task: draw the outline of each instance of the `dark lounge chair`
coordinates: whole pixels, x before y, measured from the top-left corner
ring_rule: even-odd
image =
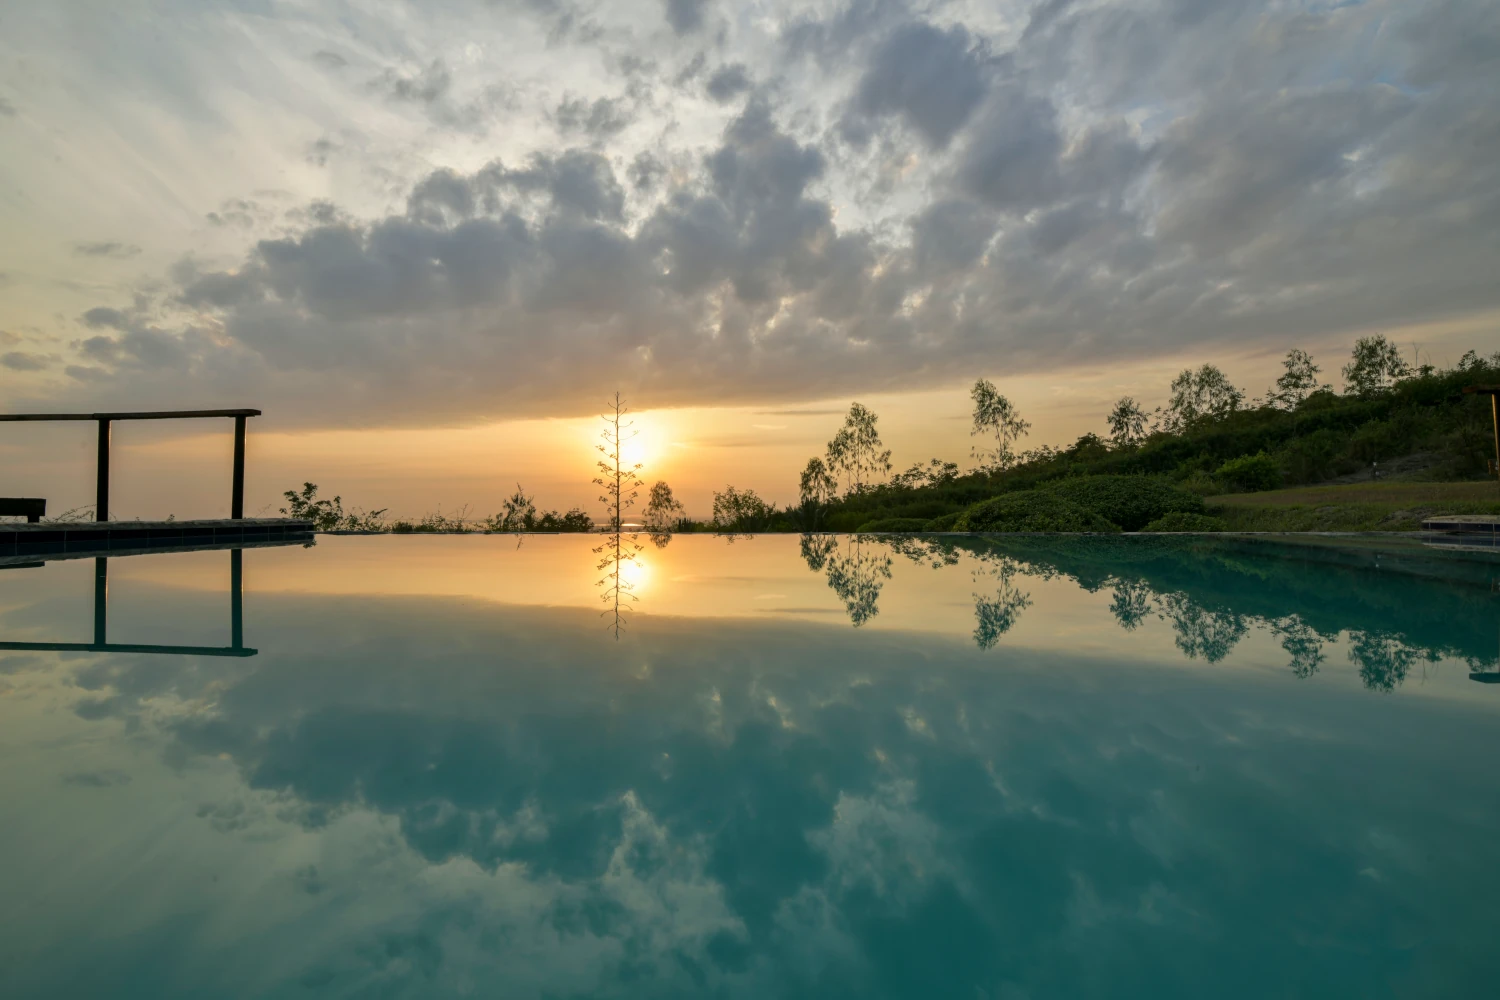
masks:
[[[0,497],[0,516],[26,516],[28,523],[38,523],[45,514],[46,502],[45,498],[8,498]]]

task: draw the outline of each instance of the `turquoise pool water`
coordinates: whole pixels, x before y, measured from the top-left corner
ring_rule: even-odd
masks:
[[[236,612],[228,552],[197,552],[0,569],[0,641],[90,646],[96,637],[160,652],[0,650],[0,997],[40,997],[1482,997],[1500,981],[1500,683],[1500,563],[1419,548],[1130,537],[921,541],[842,537],[630,538],[324,537],[314,546],[245,550]]]

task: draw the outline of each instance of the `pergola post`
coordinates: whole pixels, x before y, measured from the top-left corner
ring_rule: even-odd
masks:
[[[110,461],[111,419],[102,417],[98,421],[97,469],[96,488],[95,519],[99,522],[108,522]]]
[[[100,646],[107,644],[107,606],[108,584],[108,557],[95,557],[94,604],[94,644]]]
[[[232,486],[231,519],[243,519],[246,422],[246,416],[238,415],[233,418],[235,422],[234,431],[233,475]]]
[[[231,634],[231,648],[236,650],[243,649],[243,608],[242,585],[242,549],[232,549],[230,553]]]

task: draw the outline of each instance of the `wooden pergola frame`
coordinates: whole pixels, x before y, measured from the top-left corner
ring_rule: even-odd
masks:
[[[234,447],[231,519],[243,519],[244,476],[246,421],[248,417],[262,415],[259,409],[222,409],[216,410],[143,411],[123,412],[34,414],[0,414],[0,422],[39,421],[97,421],[98,437],[95,521],[102,522],[108,521],[111,431],[113,422],[125,420],[185,419],[204,418],[232,418],[234,422]]]
[[[257,655],[258,649],[243,646],[243,589],[242,550],[233,548],[230,552],[230,620],[231,644],[225,647],[212,647],[179,645],[110,643],[107,637],[108,557],[95,557],[93,641],[88,643],[58,642],[0,642],[0,651],[40,651],[130,653],[235,657],[249,657]]]

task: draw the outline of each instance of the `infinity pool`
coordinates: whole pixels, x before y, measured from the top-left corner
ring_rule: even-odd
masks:
[[[1500,683],[1500,562],[1411,547],[1176,538],[641,537],[323,537],[313,546],[66,561],[0,569],[0,641],[86,647],[0,651],[0,997],[961,997],[1481,997],[1500,983]]]

